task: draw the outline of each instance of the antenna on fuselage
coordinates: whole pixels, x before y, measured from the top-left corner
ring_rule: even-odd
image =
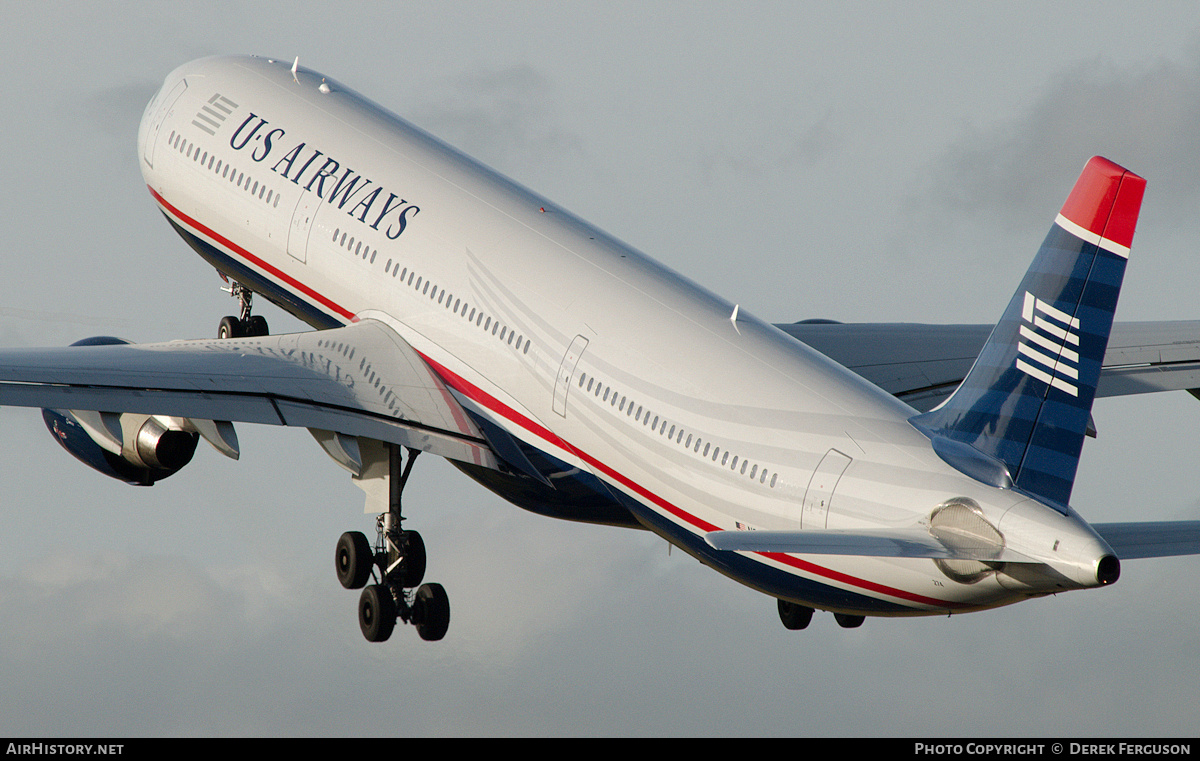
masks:
[[[293,74],[293,78],[296,83],[299,84],[298,79],[298,61],[299,59],[297,55],[294,61],[293,65],[291,68],[291,73]]]

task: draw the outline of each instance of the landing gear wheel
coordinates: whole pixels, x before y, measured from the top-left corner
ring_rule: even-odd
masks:
[[[814,612],[812,608],[780,599],[777,602],[779,616],[785,628],[792,630],[803,630],[808,626],[812,619]]]
[[[426,569],[426,551],[424,541],[418,532],[402,530],[401,493],[420,451],[388,443],[387,476],[387,511],[376,517],[376,541],[372,546],[361,532],[347,532],[339,538],[335,558],[335,568],[340,583],[347,588],[363,587],[373,575],[378,582],[365,587],[361,593],[358,608],[360,628],[368,642],[382,642],[390,637],[398,620],[416,627],[420,637],[427,641],[441,640],[448,630],[450,615],[449,598],[440,583],[421,583]],[[406,460],[402,456],[405,449],[409,455]],[[250,318],[242,316],[243,325]]]
[[[416,626],[419,636],[425,641],[437,641],[442,639],[447,632],[450,618],[450,610],[448,597],[443,587],[435,582],[418,587],[412,611],[412,621]]]
[[[395,626],[397,615],[396,603],[389,588],[384,585],[372,585],[365,588],[361,594],[358,607],[360,628],[365,638],[371,642],[383,642],[389,638]]]
[[[365,535],[359,532],[346,532],[338,540],[335,557],[336,570],[339,581],[345,589],[359,589],[365,586],[370,577],[374,562],[373,548]]]
[[[269,330],[267,322],[264,317],[257,315],[253,315],[246,320],[244,326],[245,335],[251,337],[260,337],[269,335]]]
[[[259,337],[269,335],[268,323],[262,316],[252,315],[253,292],[238,282],[230,282],[230,288],[224,289],[239,300],[240,312],[239,317],[227,316],[221,320],[218,332],[218,338],[253,337]]]
[[[225,316],[220,321],[217,335],[218,339],[238,338],[244,336],[244,327],[241,320],[236,317],[230,316]]]
[[[402,560],[398,568],[393,572],[392,577],[400,587],[408,589],[418,587],[421,583],[425,573],[427,562],[425,546],[419,533],[415,531],[402,531],[396,544]]]
[[[839,626],[843,628],[856,628],[862,625],[866,616],[835,613],[834,617]]]

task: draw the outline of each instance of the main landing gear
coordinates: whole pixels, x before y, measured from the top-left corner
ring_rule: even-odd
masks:
[[[231,287],[226,290],[239,300],[240,308],[240,317],[228,316],[223,317],[219,323],[218,334],[218,339],[267,336],[269,332],[267,321],[262,316],[252,315],[252,302],[253,292],[236,281],[230,281]]]
[[[777,599],[777,606],[780,619],[786,629],[793,630],[803,630],[810,624],[815,610],[809,607],[790,602],[782,599]],[[864,621],[866,616],[838,613],[834,613],[835,620],[841,628],[858,628]]]
[[[403,530],[399,498],[419,451],[410,449],[402,474],[400,470],[400,448],[390,444],[391,462],[389,511],[378,516],[374,546],[361,532],[346,532],[338,540],[335,556],[335,567],[339,581],[346,589],[362,589],[358,607],[359,624],[365,638],[372,642],[382,642],[390,637],[398,620],[415,626],[420,637],[429,642],[444,638],[448,628],[450,616],[449,598],[441,584],[422,582],[426,567],[426,555],[423,540],[417,532]]]

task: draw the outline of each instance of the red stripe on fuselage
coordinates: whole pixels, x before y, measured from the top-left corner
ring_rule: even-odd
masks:
[[[495,398],[426,355],[418,351],[447,385],[493,412],[501,415],[517,425],[565,451],[569,452],[608,477],[679,519],[703,532],[715,531],[721,528],[691,514],[650,491],[597,459],[574,447],[560,437]],[[928,597],[856,577],[781,553],[756,553],[785,565],[862,589],[924,605],[945,609],[968,607],[967,605]]]
[[[576,448],[548,429],[510,407],[418,350],[420,355],[448,386],[523,429],[562,450],[568,452],[654,505],[701,532],[715,531],[721,528],[697,517],[659,496],[595,458]],[[178,210],[153,189],[148,187],[152,195],[161,206],[181,222],[215,241],[279,280],[352,322],[358,319],[343,307]],[[853,576],[781,553],[755,553],[782,564],[847,585],[921,605],[942,609],[971,607],[965,604],[936,599]]]
[[[147,186],[152,195],[161,206],[178,220],[223,246],[280,281],[294,288],[340,316],[352,321],[355,315],[340,305],[229,240],[179,210],[168,202],[152,188]]]

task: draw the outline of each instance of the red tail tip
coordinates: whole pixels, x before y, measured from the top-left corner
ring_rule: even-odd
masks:
[[[1063,217],[1094,235],[1127,248],[1131,245],[1146,183],[1145,179],[1098,155],[1088,161],[1061,211]]]

